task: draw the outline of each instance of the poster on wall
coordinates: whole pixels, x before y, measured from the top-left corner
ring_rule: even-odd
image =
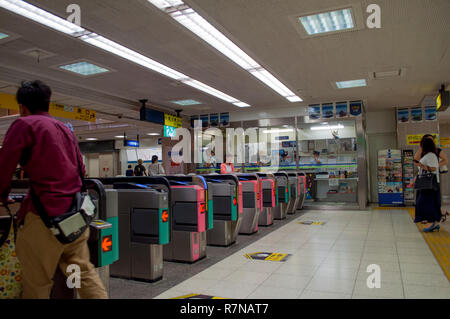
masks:
[[[328,119],[329,118],[334,118],[334,107],[333,103],[328,103],[326,104],[322,104],[322,118]]]
[[[354,102],[350,102],[350,115],[354,117],[361,115],[362,111],[362,101],[352,101]]]
[[[339,118],[343,118],[348,117],[348,103],[346,102],[340,102],[336,103],[336,117]]]
[[[407,135],[407,145],[419,145],[422,138],[423,138],[424,134],[413,134],[411,135]],[[435,134],[431,134],[436,145],[438,144],[439,136],[439,134],[433,133]]]
[[[218,113],[213,113],[215,114],[210,114],[210,120],[209,118],[210,124],[210,126],[213,127],[218,127],[219,125],[219,117]]]
[[[229,113],[220,113],[220,127],[228,127],[230,126],[230,122]]]
[[[209,115],[207,114],[203,114],[205,115],[200,115],[200,119],[202,123],[202,127],[204,128],[208,127],[209,123]]]
[[[309,118],[312,119],[319,119],[321,114],[321,108],[319,104],[315,105],[309,105],[308,109],[309,113]]]
[[[411,121],[414,122],[421,122],[422,120],[422,108],[420,107],[416,107],[418,108],[411,108]]]
[[[424,108],[425,118],[426,121],[433,121],[437,120],[437,115],[436,106],[429,106],[431,107],[426,107]]]
[[[197,120],[199,120],[199,116],[198,115],[194,115],[190,117],[191,128],[194,128],[195,122]]]
[[[397,112],[397,121],[400,123],[404,123],[409,122],[409,109],[398,109]]]
[[[441,137],[440,140],[440,147],[443,148],[450,148],[450,138],[448,137]]]

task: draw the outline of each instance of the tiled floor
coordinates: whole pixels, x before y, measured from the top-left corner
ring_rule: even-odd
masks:
[[[194,293],[230,298],[279,298],[283,299],[360,298],[450,298],[450,284],[417,228],[406,210],[370,210],[364,211],[309,211],[257,241],[161,294],[155,298],[171,298]],[[243,255],[260,251],[293,254],[286,262],[248,260]],[[373,264],[379,265],[381,270],[381,288],[367,288],[367,278],[372,274],[367,272],[367,267]],[[302,225],[297,221],[325,221],[325,225]]]

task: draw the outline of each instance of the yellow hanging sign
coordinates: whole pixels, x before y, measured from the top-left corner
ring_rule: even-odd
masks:
[[[441,137],[440,140],[440,147],[443,148],[450,148],[450,137]]]
[[[411,135],[407,135],[407,145],[419,145],[421,140],[425,134],[415,134]],[[435,144],[438,145],[439,134],[431,134],[433,137]]]
[[[164,113],[164,125],[173,127],[177,128],[181,128],[182,126],[182,118],[171,114]]]
[[[96,122],[96,111],[86,109],[77,107],[66,106],[59,104],[54,103],[50,103],[49,114],[55,117],[57,117],[75,120],[91,122]],[[19,106],[14,95],[2,93],[0,93],[0,108],[12,110],[19,111]]]

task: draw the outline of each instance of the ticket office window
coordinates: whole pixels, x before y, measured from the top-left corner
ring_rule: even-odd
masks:
[[[245,160],[244,167],[246,172],[255,172],[269,170],[295,170],[297,157],[295,129],[293,126],[283,125],[284,126],[264,127],[258,128],[257,142],[253,141],[247,136],[245,138]]]
[[[319,202],[357,202],[358,179],[357,172],[357,147],[355,121],[345,121],[302,124],[298,126],[297,137],[297,141],[299,148],[299,169],[307,174],[307,190],[306,199],[310,201]]]

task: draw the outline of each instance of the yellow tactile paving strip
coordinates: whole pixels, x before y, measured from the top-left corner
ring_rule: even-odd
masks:
[[[439,232],[425,233],[422,231],[425,225],[417,222],[417,226],[421,232],[424,238],[447,277],[450,282],[450,238],[449,234],[446,230],[441,227]],[[414,220],[415,212],[415,208],[407,208],[410,215]]]

